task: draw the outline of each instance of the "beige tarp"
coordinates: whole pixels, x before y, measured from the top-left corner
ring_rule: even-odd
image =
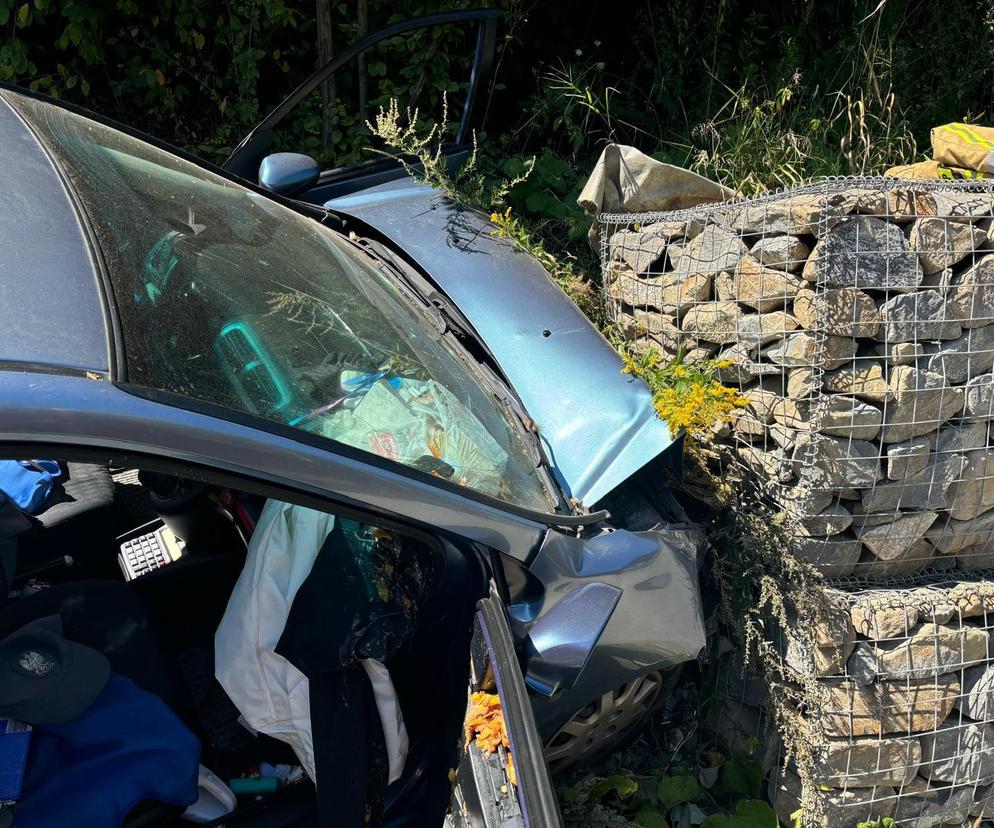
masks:
[[[658,161],[629,146],[611,144],[605,148],[578,198],[578,204],[591,215],[603,212],[628,212],[661,211],[685,208],[734,197],[734,192],[704,177],[685,169]]]
[[[602,212],[629,212],[662,211],[686,208],[735,197],[735,192],[691,171],[658,161],[630,146],[610,144],[603,151],[577,200],[579,205],[592,216]],[[594,244],[598,227],[596,221],[591,227],[589,239]]]

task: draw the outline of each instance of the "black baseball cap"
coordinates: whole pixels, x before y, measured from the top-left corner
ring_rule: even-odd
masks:
[[[53,615],[32,621],[0,641],[0,715],[30,724],[61,724],[74,718],[85,710],[102,690],[110,674],[109,662],[103,654],[91,648],[63,638],[61,616]]]

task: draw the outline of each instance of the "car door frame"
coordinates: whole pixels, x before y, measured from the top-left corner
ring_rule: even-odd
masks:
[[[222,166],[227,171],[249,181],[257,182],[260,163],[271,150],[275,128],[303,100],[323,82],[363,51],[386,39],[427,28],[470,22],[477,23],[476,42],[467,95],[454,143],[453,153],[467,147],[480,111],[480,90],[487,87],[494,72],[497,25],[503,13],[496,9],[471,9],[441,12],[395,22],[372,32],[352,43],[315,71],[245,136]],[[386,158],[321,172],[319,184],[326,185],[375,172],[381,167],[392,172],[400,168]]]
[[[306,486],[285,474],[273,475],[271,466],[254,468],[238,448],[249,452],[249,458],[260,459],[258,454],[235,423],[215,422],[232,440],[226,453],[242,458],[237,464],[216,456],[198,456],[195,449],[202,443],[193,439],[190,446],[179,446],[178,433],[168,427],[169,421],[192,423],[190,413],[198,420],[204,415],[158,404],[160,428],[144,430],[150,441],[130,439],[112,415],[97,435],[85,427],[94,422],[91,416],[62,420],[65,408],[55,416],[66,428],[56,431],[45,416],[36,421],[37,433],[26,423],[20,428],[11,428],[11,410],[0,405],[0,456],[53,456],[72,461],[105,463],[115,461],[279,499],[428,539],[431,544],[481,558],[489,571],[490,592],[477,603],[477,615],[484,615],[492,646],[489,651],[502,678],[501,687],[509,733],[519,755],[519,804],[526,815],[525,825],[557,825],[546,817],[559,812],[535,717],[523,679],[521,664],[504,605],[507,596],[499,593],[498,549],[455,527],[435,525],[410,515],[356,500],[352,491],[335,491],[330,485]],[[330,482],[339,477],[335,468],[341,459],[334,451],[315,455],[306,444],[280,437],[261,431],[256,436],[272,448],[281,448],[311,468],[308,477],[324,477]],[[118,402],[132,396],[108,383],[76,377],[51,376],[42,380],[50,392],[64,381],[72,387],[124,394]],[[11,375],[0,370],[0,389]],[[313,468],[316,462],[325,466],[326,475]],[[376,477],[375,467],[368,469]]]

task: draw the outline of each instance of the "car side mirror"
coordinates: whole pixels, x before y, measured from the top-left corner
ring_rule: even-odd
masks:
[[[623,593],[620,588],[603,583],[590,583],[572,589],[539,619],[530,629],[525,642],[526,660],[525,683],[540,695],[551,697],[561,690],[570,688],[576,683]]]
[[[306,154],[287,152],[281,152],[268,155],[261,162],[258,174],[259,184],[269,191],[285,195],[304,189],[316,183],[320,174],[320,168],[316,160]]]

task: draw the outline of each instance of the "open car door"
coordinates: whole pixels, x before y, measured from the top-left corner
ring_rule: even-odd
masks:
[[[441,96],[446,95],[450,117],[458,117],[458,125],[445,145],[446,155],[455,156],[470,149],[473,133],[485,107],[480,99],[489,88],[496,49],[496,34],[500,11],[492,9],[445,11],[393,23],[361,37],[314,72],[243,139],[223,166],[230,172],[281,193],[317,203],[402,176],[404,171],[395,161],[375,154],[375,142],[364,124],[393,99],[402,109],[442,111]],[[421,66],[412,66],[403,55],[417,55]]]
[[[489,597],[480,601],[477,608],[472,653],[470,697],[481,698],[481,694],[492,694],[498,697],[508,737],[509,750],[499,745],[492,751],[481,749],[475,738],[468,738],[463,746],[447,823],[450,828],[542,828],[562,825],[556,798],[538,731],[501,600],[492,583]],[[466,730],[471,731],[473,710],[477,705],[471,704]]]

